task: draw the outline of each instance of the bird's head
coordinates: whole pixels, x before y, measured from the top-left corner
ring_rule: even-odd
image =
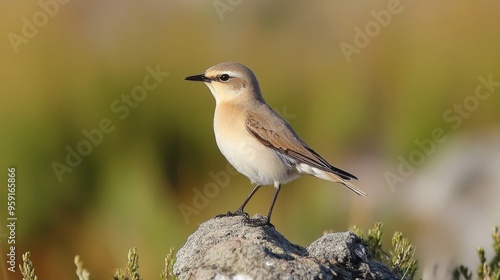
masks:
[[[235,99],[253,99],[260,100],[262,99],[259,86],[256,77],[250,69],[240,63],[232,62],[225,62],[213,66],[206,70],[204,74],[197,75],[186,77],[185,80],[194,81],[202,81],[207,85],[215,98],[217,103],[224,101]]]

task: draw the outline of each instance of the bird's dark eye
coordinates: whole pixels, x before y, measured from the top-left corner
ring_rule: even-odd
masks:
[[[222,81],[228,81],[230,77],[228,74],[223,74],[218,78]]]

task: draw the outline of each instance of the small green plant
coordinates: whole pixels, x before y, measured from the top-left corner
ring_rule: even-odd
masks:
[[[484,248],[479,247],[477,251],[480,263],[477,269],[477,276],[479,280],[500,280],[500,234],[498,226],[494,226],[492,235],[493,243],[493,247],[495,255],[491,261],[487,262],[485,255]],[[453,280],[461,280],[462,278],[466,280],[472,280],[472,274],[466,266],[460,265],[453,272]]]
[[[23,280],[37,280],[38,278],[35,274],[35,269],[33,266],[33,264],[30,259],[31,253],[27,252],[22,255],[22,259],[23,261],[22,265],[19,265],[20,271],[23,277]]]
[[[174,253],[174,248],[171,248],[167,256],[165,257],[164,262],[164,270],[161,275],[161,279],[164,280],[173,280],[178,279],[174,276],[173,271],[173,265],[175,260]]]
[[[131,248],[128,253],[128,259],[125,271],[116,268],[113,278],[115,280],[142,280],[138,272],[139,267],[138,262],[139,257],[136,248]],[[23,280],[38,280],[38,278],[35,274],[35,270],[30,259],[30,252],[27,252],[22,255],[23,263],[19,265],[20,271],[23,276]],[[173,273],[173,264],[175,259],[174,254],[174,248],[171,248],[164,260],[165,265],[161,275],[161,280],[173,280],[177,279]],[[80,256],[76,255],[74,261],[77,268],[76,273],[79,280],[90,280],[90,272],[84,268]]]
[[[462,265],[460,265],[453,271],[452,276],[454,280],[459,280],[461,275],[466,280],[472,280],[472,272],[470,272],[468,268]]]
[[[382,228],[383,224],[379,222],[374,225],[374,227],[368,230],[368,234],[365,238],[363,231],[356,226],[353,227],[353,232],[360,237],[368,248],[374,259],[381,262],[391,256],[385,252],[382,248],[382,243],[381,239],[382,235]]]
[[[408,239],[404,238],[401,232],[395,232],[392,241],[392,245],[394,249],[394,253],[391,252],[391,263],[393,271],[397,274],[402,276],[402,280],[407,276],[412,280],[414,276],[418,267],[417,260],[413,258],[415,251],[415,246],[410,243]]]
[[[417,260],[413,258],[415,251],[415,246],[410,243],[408,239],[404,238],[401,232],[395,232],[392,239],[393,250],[388,253],[382,249],[382,239],[383,232],[382,230],[383,224],[379,222],[375,224],[373,228],[368,230],[368,234],[366,235],[355,225],[352,231],[361,238],[368,248],[374,259],[379,262],[384,264],[392,269],[393,272],[403,279],[413,279],[417,270],[418,266]]]
[[[77,267],[76,273],[79,279],[80,280],[89,280],[90,278],[90,272],[86,269],[83,267],[83,263],[80,259],[80,256],[78,255],[76,256],[75,257],[74,262]]]
[[[138,263],[138,258],[137,249],[135,248],[131,248],[133,249],[130,249],[127,256],[128,260],[126,268],[124,273],[121,269],[116,269],[113,278],[115,280],[140,280],[142,279],[139,274],[138,271],[139,266]]]

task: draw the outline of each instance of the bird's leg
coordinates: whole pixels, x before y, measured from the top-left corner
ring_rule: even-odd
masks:
[[[248,219],[248,214],[244,212],[244,208],[252,197],[262,185],[256,185],[249,195],[248,196],[243,203],[235,212],[231,212],[229,211],[225,214],[220,214],[215,217],[235,216],[246,216]]]
[[[277,182],[274,184],[275,190],[272,202],[267,216],[263,219],[259,219],[249,220],[248,223],[253,226],[262,226],[266,225],[274,227],[275,226],[270,223],[270,220],[271,216],[276,200],[280,190],[281,186],[279,182]]]
[[[263,185],[256,185],[249,195],[248,196],[243,203],[243,204],[233,213],[237,215],[241,215],[243,214],[247,216],[249,215],[244,212],[244,208],[253,196],[258,190]]]

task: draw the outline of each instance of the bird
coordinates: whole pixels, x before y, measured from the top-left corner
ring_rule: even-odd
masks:
[[[216,143],[220,151],[230,164],[240,173],[248,177],[255,186],[239,208],[234,212],[229,212],[221,216],[243,215],[248,218],[248,214],[243,211],[245,207],[255,193],[264,185],[274,185],[274,193],[268,213],[263,219],[248,219],[249,223],[256,226],[271,225],[270,220],[274,206],[282,185],[286,184],[302,175],[311,175],[318,178],[341,184],[360,196],[366,196],[366,194],[349,181],[358,178],[350,173],[333,166],[304,142],[287,122],[266,103],[263,97],[255,74],[245,65],[235,62],[223,62],[208,68],[203,74],[188,76],[184,80],[202,82],[208,87],[215,99],[216,103],[213,124]]]

